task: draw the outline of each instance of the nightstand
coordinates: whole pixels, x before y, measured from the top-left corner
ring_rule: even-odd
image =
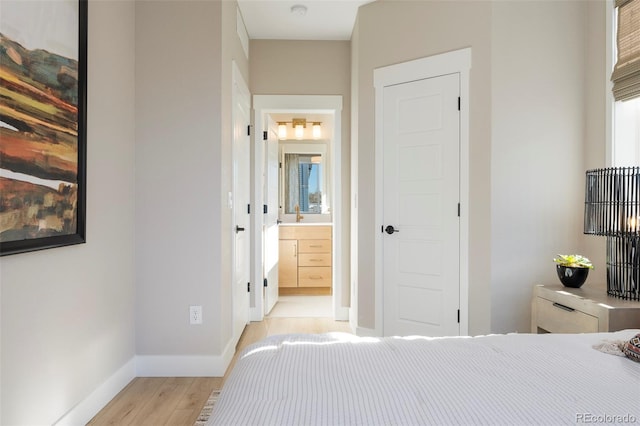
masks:
[[[531,320],[531,333],[588,333],[616,331],[629,328],[640,328],[640,302],[624,300],[608,296],[605,289],[571,288],[560,285],[536,285],[533,292]]]

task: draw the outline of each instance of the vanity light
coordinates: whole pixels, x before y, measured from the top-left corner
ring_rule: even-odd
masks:
[[[305,130],[307,126],[307,120],[303,118],[292,118],[292,121],[288,122],[284,121],[278,121],[278,137],[283,140],[287,138],[287,124],[291,124],[294,130],[295,139],[300,140],[304,139],[305,135]],[[311,122],[312,134],[313,139],[317,140],[322,137],[322,133],[321,122],[314,121]]]
[[[286,139],[287,137],[287,123],[285,122],[278,122],[278,135],[279,139]]]
[[[319,122],[313,122],[312,129],[312,133],[313,139],[317,139],[316,140],[321,138],[321,123]]]
[[[295,138],[299,140],[303,139],[304,135],[304,130],[306,127],[306,119],[293,118],[292,120],[292,124],[294,128],[294,130]]]

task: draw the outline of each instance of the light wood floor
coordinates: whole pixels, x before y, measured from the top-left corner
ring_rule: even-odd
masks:
[[[348,322],[337,322],[327,318],[267,318],[261,322],[252,322],[245,329],[236,348],[236,353],[224,377],[176,377],[154,378],[140,377],[133,380],[102,410],[87,424],[91,426],[112,425],[128,425],[137,426],[150,425],[193,426],[206,401],[213,390],[221,389],[229,373],[235,364],[238,354],[243,348],[268,336],[289,333],[322,333],[336,331],[351,332]]]

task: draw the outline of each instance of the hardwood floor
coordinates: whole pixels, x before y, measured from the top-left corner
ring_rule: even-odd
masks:
[[[193,426],[212,390],[221,389],[229,373],[235,364],[239,352],[249,345],[271,335],[291,333],[323,333],[337,331],[351,333],[349,322],[339,322],[326,318],[267,318],[261,322],[251,322],[245,329],[236,348],[236,353],[224,377],[166,377],[160,378],[138,377],[132,381],[102,410],[87,424],[91,426],[114,425],[128,425],[137,426],[150,425]]]

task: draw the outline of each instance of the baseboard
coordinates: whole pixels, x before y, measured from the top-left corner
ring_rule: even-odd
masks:
[[[230,340],[222,355],[217,356],[201,355],[140,355],[136,357],[136,372],[138,377],[223,377],[235,353],[235,343]]]
[[[337,309],[336,307],[334,314],[335,314],[334,319],[337,321],[349,321],[350,319],[349,313],[350,309],[349,307],[338,307]]]
[[[103,408],[129,383],[136,377],[136,360],[133,358],[124,365],[88,396],[74,407],[54,424],[55,426],[72,425],[76,426],[86,424]]]
[[[356,330],[356,334],[357,336],[366,337],[380,337],[380,334],[375,331],[377,330],[374,329],[361,327],[357,327]]]

